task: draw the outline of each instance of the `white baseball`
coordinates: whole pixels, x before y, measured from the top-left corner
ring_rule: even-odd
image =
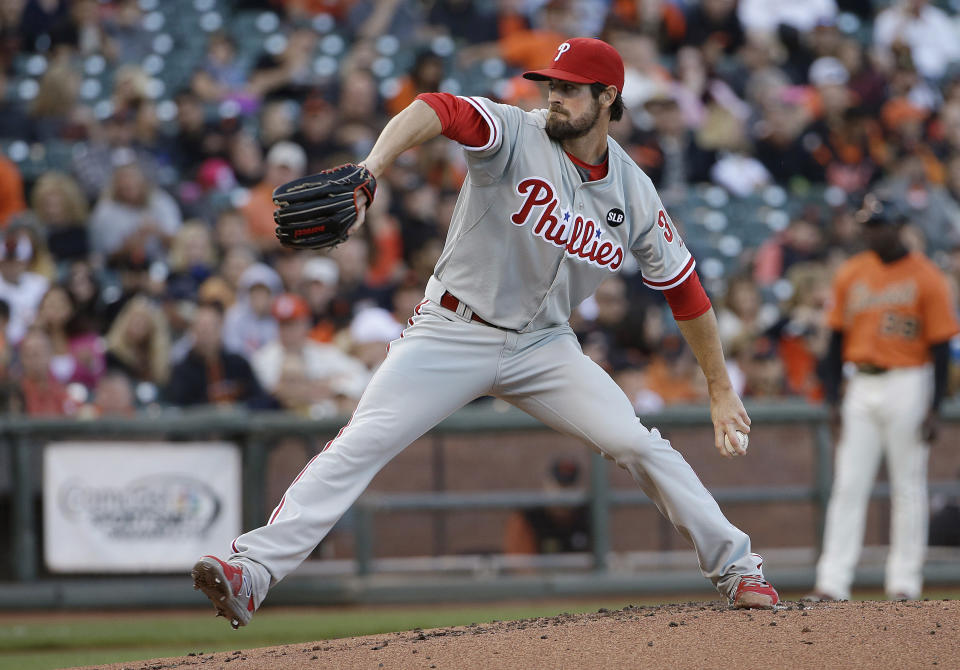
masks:
[[[747,434],[737,429],[736,433],[738,438],[740,448],[738,452],[731,443],[727,434],[724,434],[724,445],[728,453],[734,454],[737,453],[746,452],[749,440]]]

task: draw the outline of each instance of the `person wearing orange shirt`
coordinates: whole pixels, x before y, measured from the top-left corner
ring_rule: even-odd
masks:
[[[276,186],[304,175],[307,167],[307,155],[298,144],[288,141],[279,141],[271,147],[266,156],[266,170],[263,180],[250,190],[248,201],[242,206],[241,211],[247,222],[247,230],[251,239],[261,252],[274,251],[280,248],[274,232],[276,225],[273,219],[274,206],[272,196],[273,190]]]
[[[0,227],[6,226],[11,216],[26,209],[26,205],[22,177],[15,163],[0,154]]]
[[[869,249],[852,257],[837,270],[827,321],[832,333],[824,367],[825,396],[835,426],[842,415],[842,429],[836,455],[833,489],[827,511],[822,553],[818,562],[815,592],[807,598],[814,600],[849,599],[851,583],[862,546],[867,505],[880,460],[885,456],[891,489],[891,545],[886,564],[885,591],[892,599],[918,599],[922,590],[922,572],[927,540],[928,506],[926,475],[929,447],[936,437],[938,409],[947,385],[949,339],[960,332],[948,283],[943,273],[921,253],[907,251],[899,235],[906,220],[893,204],[869,194],[856,217],[863,225],[863,237]],[[841,411],[837,405],[844,362],[857,370],[847,382]]]

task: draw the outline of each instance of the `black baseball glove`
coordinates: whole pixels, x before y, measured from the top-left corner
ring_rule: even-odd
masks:
[[[376,179],[364,166],[348,163],[282,184],[273,191],[273,202],[279,208],[274,211],[275,233],[282,245],[297,249],[319,249],[332,247],[347,240],[349,229],[356,223],[360,206],[372,203],[376,189]]]

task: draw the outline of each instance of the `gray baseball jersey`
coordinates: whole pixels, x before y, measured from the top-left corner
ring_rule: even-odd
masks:
[[[527,332],[567,322],[574,307],[594,293],[599,284],[622,266],[626,252],[634,253],[647,286],[662,290],[680,284],[694,269],[694,261],[666,212],[649,178],[614,140],[608,137],[608,173],[603,179],[584,182],[574,163],[545,132],[546,110],[526,111],[482,98],[465,98],[481,113],[491,129],[488,145],[466,149],[469,171],[452,218],[446,244],[426,293],[435,301],[446,289],[492,325]]]
[[[243,566],[253,592],[252,606],[259,606],[269,588],[303,561],[389,460],[447,416],[477,397],[493,394],[561,432],[576,437],[629,471],[642,489],[696,549],[702,572],[722,594],[733,595],[743,575],[762,575],[760,558],[751,552],[749,537],[730,523],[685,460],[657,430],[643,427],[627,397],[607,373],[584,354],[567,320],[572,309],[623,264],[626,252],[635,253],[647,284],[661,290],[680,284],[693,270],[693,261],[648,179],[611,139],[607,177],[585,183],[569,158],[544,132],[545,111],[527,112],[481,99],[469,99],[490,125],[488,144],[468,151],[469,175],[457,204],[445,247],[421,302],[400,338],[391,343],[388,355],[372,377],[351,420],[299,474],[265,524],[235,539],[230,560]],[[446,307],[445,290],[460,300],[455,311]],[[494,326],[471,320],[474,313]]]

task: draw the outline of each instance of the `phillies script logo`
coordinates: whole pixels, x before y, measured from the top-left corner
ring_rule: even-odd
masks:
[[[570,257],[586,261],[599,267],[608,267],[612,272],[620,268],[624,258],[624,251],[621,245],[615,242],[602,239],[602,230],[595,221],[576,215],[565,209],[558,210],[559,203],[553,185],[543,178],[533,177],[518,182],[516,192],[525,199],[520,209],[511,215],[511,222],[521,227],[529,221],[533,222],[532,233],[564,251]]]

